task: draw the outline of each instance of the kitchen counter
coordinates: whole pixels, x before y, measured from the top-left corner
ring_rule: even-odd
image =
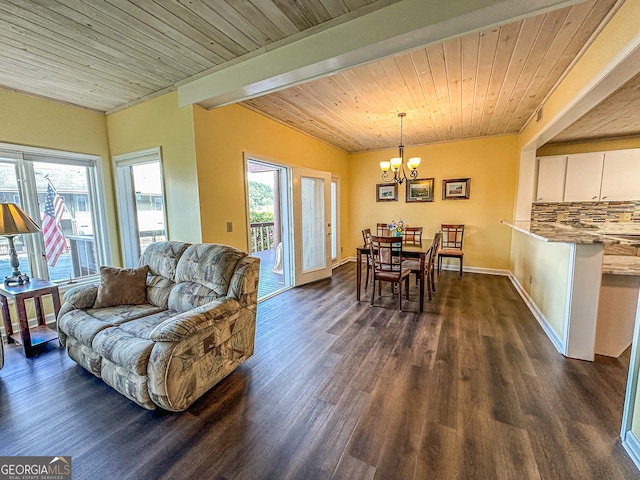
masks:
[[[603,274],[626,275],[640,276],[640,257],[636,256],[620,255],[603,255],[603,265],[602,272]]]
[[[636,241],[611,236],[602,232],[599,226],[592,227],[591,224],[575,224],[555,222],[508,222],[504,219],[502,223],[511,227],[525,234],[546,242],[557,242],[581,244],[586,244],[601,243],[607,245],[616,245],[620,243],[625,243],[631,245],[640,244],[640,240]],[[637,234],[640,235],[640,229]]]
[[[608,246],[631,247],[640,247],[640,223],[583,223],[579,224],[555,222],[517,222],[511,223],[504,220],[502,223],[530,236],[546,242],[557,242],[581,244],[591,244],[600,243]],[[613,255],[605,254],[603,258],[603,273],[607,274],[630,275],[640,275],[640,256],[620,255]]]
[[[531,303],[541,325],[559,352],[568,357],[593,361],[595,353],[616,357],[630,344],[634,326],[640,288],[640,223],[543,222],[503,222],[519,233],[512,236],[512,269],[517,288],[524,293],[524,297]]]

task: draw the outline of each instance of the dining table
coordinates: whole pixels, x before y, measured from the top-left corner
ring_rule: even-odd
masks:
[[[403,242],[402,249],[402,255],[406,258],[418,258],[420,262],[419,275],[418,274],[419,286],[419,311],[424,312],[424,306],[425,274],[426,259],[432,245],[432,239],[423,239],[419,242]],[[357,256],[356,265],[356,298],[359,302],[361,298],[362,257],[368,255],[370,250],[369,246],[365,245],[356,247]],[[399,236],[399,241],[403,238]]]

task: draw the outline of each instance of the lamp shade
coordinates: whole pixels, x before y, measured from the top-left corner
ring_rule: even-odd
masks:
[[[41,230],[28,215],[15,203],[0,203],[0,235],[15,235],[27,233],[36,233]]]

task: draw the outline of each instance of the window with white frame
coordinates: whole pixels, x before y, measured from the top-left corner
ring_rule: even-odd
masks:
[[[126,267],[135,267],[140,256],[151,242],[167,240],[166,219],[164,203],[164,195],[161,148],[157,147],[148,149],[114,156],[113,160],[115,168],[116,186],[123,260]]]
[[[44,231],[34,235],[21,235],[15,239],[20,261],[20,269],[32,277],[49,279],[53,281],[63,281],[98,274],[99,264],[110,264],[109,241],[104,216],[103,185],[99,164],[100,157],[36,148],[0,144],[0,202],[18,201],[22,207]],[[9,274],[11,270],[6,249],[6,239],[0,238],[0,275]]]

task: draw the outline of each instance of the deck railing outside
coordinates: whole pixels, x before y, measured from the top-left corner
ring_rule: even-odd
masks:
[[[274,233],[274,222],[263,222],[259,223],[250,223],[251,233],[251,244],[252,252],[255,252],[267,250],[275,248]]]

